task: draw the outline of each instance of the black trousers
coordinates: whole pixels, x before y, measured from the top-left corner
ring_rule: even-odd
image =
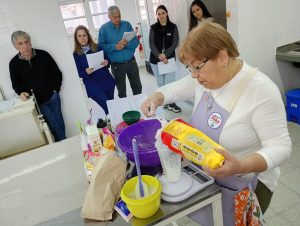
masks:
[[[133,93],[134,94],[132,95],[141,94],[142,90],[142,86],[139,74],[139,71],[138,66],[134,58],[127,62],[121,63],[112,62],[111,66],[111,70],[113,75],[115,79],[118,92],[118,96],[121,98],[127,96],[126,91],[126,73],[129,80],[130,85]]]
[[[267,186],[258,180],[258,182],[256,188],[255,193],[258,199],[262,212],[263,214],[266,211],[271,201],[271,200],[273,193],[267,187]]]

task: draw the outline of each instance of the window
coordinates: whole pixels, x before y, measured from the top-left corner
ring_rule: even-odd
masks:
[[[109,20],[107,14],[108,8],[108,4],[106,3],[110,3],[110,5],[113,5],[114,3],[113,1],[99,0],[97,1],[90,1],[89,4],[90,11],[91,11],[94,28],[98,29],[102,26],[101,25],[105,23]]]
[[[156,22],[156,8],[161,4],[162,0],[136,0],[138,11],[139,21],[140,27],[140,31],[142,35],[142,41],[144,49],[145,57],[145,59],[149,59],[150,55],[150,51],[149,42],[148,38],[149,36],[150,25]]]
[[[80,0],[82,1],[75,0],[71,0],[67,1],[63,0],[59,0],[60,9],[67,33],[68,36],[72,36],[75,30],[78,25],[83,25],[89,28],[90,31],[96,36],[98,31],[102,24],[106,23],[109,20],[107,15],[108,7],[115,4],[114,0]]]
[[[66,30],[68,35],[72,35],[74,32],[75,28],[79,25],[83,25],[89,27],[87,21],[84,8],[83,3],[74,3],[76,4],[72,4],[62,5],[60,7],[61,13],[63,18]]]
[[[149,2],[148,3],[149,5],[147,5],[147,2],[146,0],[138,0],[138,6],[140,15],[140,19],[143,20],[148,20],[148,16],[150,16],[150,18],[156,18],[156,8],[161,4],[161,0],[153,0]],[[150,8],[150,12],[149,13],[153,15],[148,15],[148,7]],[[151,12],[151,8],[152,6],[152,10]],[[151,2],[151,4],[149,3]],[[150,20],[151,22],[151,19]]]
[[[153,0],[153,10],[154,18],[156,18],[156,11],[157,7],[161,4],[161,1],[159,0]]]
[[[141,18],[142,20],[146,20],[148,19],[147,12],[147,7],[145,3],[145,0],[139,0],[139,6]]]

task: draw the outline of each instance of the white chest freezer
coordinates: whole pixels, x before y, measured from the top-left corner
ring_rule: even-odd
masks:
[[[0,158],[20,152],[28,150],[46,144],[47,140],[37,118],[37,113],[33,99],[26,100],[28,101],[23,101],[17,98],[15,102],[12,110],[5,112],[0,113]]]

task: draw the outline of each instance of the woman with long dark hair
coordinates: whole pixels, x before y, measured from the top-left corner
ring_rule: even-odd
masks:
[[[161,62],[167,65],[171,58],[175,58],[175,50],[178,44],[179,37],[178,32],[177,26],[171,22],[168,15],[168,11],[164,5],[159,5],[156,10],[157,21],[155,24],[151,25],[149,37],[149,45],[151,50],[150,57],[150,62],[151,68],[155,76],[157,83],[159,87],[163,86],[171,82],[175,81],[175,76],[176,76],[175,72],[176,71],[164,74],[160,74],[158,68],[158,63]],[[169,104],[163,107],[176,113],[180,112],[181,108],[174,103]]]
[[[106,59],[102,62],[98,61],[103,67],[95,71],[94,68],[90,68],[87,61],[86,55],[97,52],[102,51],[102,50],[94,41],[88,29],[85,26],[81,25],[75,29],[74,36],[74,50],[73,54],[78,72],[80,78],[82,78],[87,92],[87,95],[101,106],[106,114],[108,114],[108,110],[107,106],[106,101],[114,98],[115,81],[113,77],[110,73],[108,69],[108,62]]]
[[[190,16],[189,27],[189,31],[196,27],[204,21],[208,19],[208,20],[212,20],[213,19],[207,8],[204,3],[200,0],[195,0],[191,3],[190,10]]]

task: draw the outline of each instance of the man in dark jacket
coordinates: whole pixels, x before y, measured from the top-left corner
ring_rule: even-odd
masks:
[[[26,101],[29,96],[34,92],[37,102],[46,122],[49,126],[56,142],[66,138],[65,133],[65,127],[61,109],[61,105],[59,93],[62,82],[62,74],[53,58],[46,51],[32,48],[31,39],[29,34],[23,31],[14,31],[11,37],[12,43],[18,52],[16,56],[12,58],[9,64],[10,75],[13,88],[23,101]]]

